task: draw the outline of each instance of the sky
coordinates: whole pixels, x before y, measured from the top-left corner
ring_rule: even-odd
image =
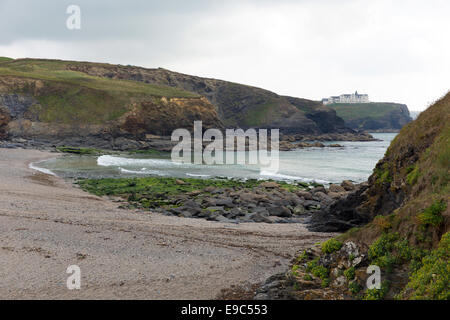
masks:
[[[260,87],[280,94],[318,100],[328,96],[354,92],[367,93],[371,101],[406,103],[410,110],[423,110],[450,89],[450,0],[415,1],[361,0],[183,0],[150,1],[88,0],[0,0],[0,55],[15,58],[30,57],[102,62],[152,68],[160,67],[183,73],[226,80]],[[66,22],[70,15],[66,12],[68,5],[78,5],[81,10],[81,29],[67,29]]]

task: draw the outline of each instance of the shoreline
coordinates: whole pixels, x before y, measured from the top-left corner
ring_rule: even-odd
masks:
[[[60,178],[32,170],[28,164],[46,159],[56,154],[36,150],[0,149],[0,229],[3,236],[0,240],[0,259],[6,263],[0,272],[0,298],[11,299],[213,299],[230,286],[253,285],[260,283],[273,274],[285,271],[298,251],[334,236],[336,234],[309,232],[302,224],[285,224],[247,223],[235,224],[166,216],[156,213],[119,209],[115,202],[86,193]],[[69,291],[65,285],[68,276],[65,272],[67,267],[74,264],[79,265],[82,271],[82,290]]]

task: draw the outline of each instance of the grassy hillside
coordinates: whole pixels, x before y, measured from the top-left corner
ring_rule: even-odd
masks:
[[[374,102],[370,103],[350,104],[334,104],[326,105],[336,110],[338,116],[344,119],[351,128],[368,130],[373,129],[399,129],[411,120],[409,117],[409,112],[405,104],[389,103]]]
[[[0,63],[10,61],[14,60],[12,58],[4,57],[0,57]]]
[[[0,93],[15,93],[33,96],[38,102],[31,107],[29,111],[30,116],[44,122],[70,123],[77,122],[99,124],[116,119],[128,111],[130,103],[163,97],[172,98],[187,98],[200,97],[197,94],[166,86],[158,86],[135,81],[117,80],[90,76],[86,74],[66,69],[67,62],[52,60],[42,60],[22,59],[2,63],[0,67]]]
[[[197,93],[207,98],[216,108],[222,122],[229,127],[240,127],[244,128],[251,127],[278,128],[285,133],[308,133],[306,134],[337,132],[351,132],[345,126],[341,118],[337,117],[334,111],[318,102],[309,100],[280,96],[270,91],[250,86],[215,79],[205,78],[183,74],[163,69],[148,69],[139,67],[89,63],[74,63],[68,66],[69,69],[100,77],[131,80],[160,85],[166,85]],[[321,124],[322,119],[326,119],[326,125]],[[312,112],[314,113],[314,117],[307,116]]]
[[[450,191],[449,187],[450,175],[450,92],[425,111],[413,122],[405,126],[391,144],[384,157],[377,165],[364,192],[358,192],[342,200],[342,207],[338,203],[323,214],[322,219],[329,222],[332,215],[347,221],[354,220],[361,216],[367,218],[371,222],[362,227],[351,229],[337,238],[327,241],[320,246],[304,252],[299,256],[287,278],[290,285],[288,296],[303,299],[345,298],[350,299],[450,299]],[[381,289],[368,289],[365,284],[368,277],[366,270],[369,265],[375,265],[381,268]]]

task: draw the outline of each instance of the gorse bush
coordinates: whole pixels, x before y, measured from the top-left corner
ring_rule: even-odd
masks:
[[[343,243],[338,240],[333,238],[322,243],[321,246],[322,252],[327,254],[332,253],[338,250],[342,247]]]
[[[422,267],[413,273],[407,286],[407,289],[411,289],[413,293],[411,294],[410,299],[429,299],[450,300],[450,266],[449,262],[450,254],[450,233],[448,232],[442,236],[442,237],[438,248],[434,250],[422,259]]]
[[[442,201],[437,201],[427,208],[420,214],[418,216],[419,223],[424,226],[426,226],[430,225],[436,227],[440,225],[443,222],[443,218],[441,214],[446,208],[446,203]]]

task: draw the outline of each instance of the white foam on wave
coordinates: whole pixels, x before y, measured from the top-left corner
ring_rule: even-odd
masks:
[[[329,184],[330,182],[325,180],[315,179],[306,178],[297,176],[287,175],[279,173],[275,173],[268,171],[261,171],[260,174],[262,176],[268,176],[284,180],[297,180],[303,182],[309,183],[314,182],[324,184]]]
[[[186,173],[187,176],[198,177],[209,177],[212,175],[202,174],[198,174]]]
[[[108,155],[104,155],[97,158],[97,164],[100,166],[157,166],[164,166],[181,165],[181,163],[173,162],[171,160],[163,159],[141,159],[129,158],[119,157]]]
[[[121,173],[132,174],[153,175],[166,176],[167,174],[161,172],[156,170],[148,170],[144,168],[139,171],[135,170],[130,170],[119,167],[119,171],[120,169]]]
[[[29,166],[30,169],[38,171],[42,173],[54,176],[58,176],[55,173],[50,170],[45,168],[38,167],[35,165],[41,162],[46,161],[48,160],[44,160],[34,163],[30,163]]]

